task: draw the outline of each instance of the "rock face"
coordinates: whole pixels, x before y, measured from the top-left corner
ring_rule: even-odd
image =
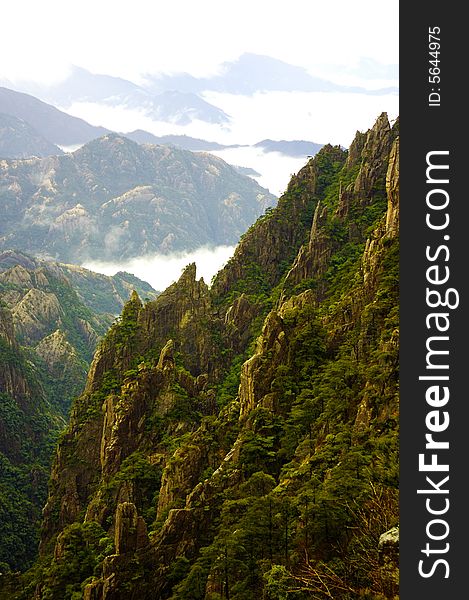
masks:
[[[13,321],[15,338],[24,346],[33,349],[57,375],[60,370],[58,366],[61,361],[63,369],[68,359],[82,372],[79,378],[83,382],[84,361],[90,360],[98,339],[112,320],[112,315],[104,313],[94,314],[85,306],[65,275],[66,269],[62,270],[56,265],[38,261],[24,257],[20,254],[9,252],[0,256],[0,298],[11,310]],[[2,269],[2,257],[6,265],[16,263],[9,268]]]
[[[73,369],[73,365],[79,362],[78,354],[74,347],[69,343],[64,332],[57,330],[41,340],[35,348],[37,355],[41,357],[48,366],[51,371],[55,372],[55,376],[58,378],[68,369]]]
[[[167,253],[178,250],[192,250],[204,245],[227,245],[236,243],[243,232],[266,208],[275,205],[276,198],[250,178],[239,173],[221,159],[204,153],[197,154],[173,147],[140,145],[118,134],[109,134],[87,144],[72,154],[55,157],[0,161],[0,197],[6,218],[0,231],[0,249],[14,247],[33,254],[68,262],[83,262],[87,260],[104,260],[115,261],[155,253]]]
[[[381,522],[397,524],[397,488],[398,244],[398,133],[383,114],[367,134],[358,134],[349,154],[337,147],[325,146],[292,181],[277,207],[258,221],[243,238],[234,255],[209,289],[190,264],[179,280],[154,300],[144,304],[135,293],[97,349],[83,394],[74,403],[70,424],[57,449],[43,521],[42,558],[50,567],[36,578],[38,598],[61,594],[60,565],[52,550],[69,528],[100,528],[103,541],[87,544],[88,570],[68,577],[67,584],[78,590],[86,578],[84,597],[96,600],[187,598],[195,599],[263,597],[281,565],[289,589],[296,586],[315,595],[342,595],[387,594],[390,587],[379,574],[378,541]],[[115,545],[103,554],[99,549],[112,537]]]
[[[378,544],[379,562],[379,571],[383,579],[386,583],[389,596],[394,595],[398,592],[399,580],[399,527],[394,527],[380,535]]]
[[[380,536],[379,541],[378,547],[384,561],[386,556],[394,562],[396,562],[398,558],[399,548],[399,527],[394,527],[389,530],[385,532]]]
[[[42,291],[41,289],[35,288],[30,288],[14,308],[13,313],[14,317],[15,327],[20,337],[31,344],[41,339],[51,323],[60,322],[63,315],[59,302],[55,294]]]
[[[18,398],[20,405],[25,405],[32,394],[31,389],[25,374],[23,361],[19,361],[11,360],[10,357],[15,357],[19,354],[20,350],[14,334],[14,329],[12,316],[9,310],[2,306],[0,312],[0,338],[2,350],[2,369],[0,372],[0,391],[11,396],[14,395]],[[19,441],[9,444],[5,441],[2,445],[4,451],[11,451]],[[7,436],[8,432],[4,424],[2,422],[2,435]],[[14,456],[14,452],[10,455]]]
[[[134,504],[126,502],[118,505],[115,517],[115,544],[116,554],[134,553],[138,548],[142,538],[145,539],[145,525],[143,520],[138,516],[136,508]]]
[[[329,267],[332,254],[340,250],[346,240],[364,242],[367,238],[366,229],[376,216],[376,211],[384,209],[386,198],[386,181],[390,207],[388,213],[390,221],[394,222],[397,217],[395,204],[398,197],[399,166],[398,159],[398,146],[394,147],[390,156],[398,125],[391,129],[386,114],[383,113],[366,135],[358,133],[351,147],[346,165],[352,177],[345,177],[339,188],[339,201],[333,204],[325,199],[317,203],[315,211],[308,245],[302,248],[287,278],[287,284],[294,286],[306,279],[320,280]],[[391,192],[390,185],[397,187]],[[358,213],[362,218],[355,218]]]
[[[50,365],[56,364],[59,357],[65,355],[89,362],[95,349],[99,338],[111,324],[115,314],[121,311],[134,288],[147,297],[154,298],[158,295],[149,285],[128,274],[119,273],[112,277],[95,273],[80,267],[39,260],[18,252],[7,251],[0,254],[0,298],[11,310],[16,338],[22,345],[35,348],[38,354]]]
[[[289,266],[296,256],[298,249],[308,238],[308,234],[311,227],[311,217],[324,190],[324,181],[319,180],[318,173],[325,166],[328,171],[337,172],[346,160],[346,153],[338,147],[327,145],[321,149],[319,156],[309,161],[290,182],[286,193],[279,201],[276,211],[257,221],[255,225],[256,236],[245,234],[227,267],[218,274],[213,285],[215,293],[222,295],[242,286],[251,294],[254,290],[269,289],[278,283],[287,265]]]

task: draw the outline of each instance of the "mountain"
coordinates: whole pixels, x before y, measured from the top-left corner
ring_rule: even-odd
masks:
[[[156,136],[146,131],[140,130],[136,130],[134,131],[121,134],[139,144],[169,145],[173,145],[186,150],[193,151],[203,151],[220,150],[232,147],[240,147],[237,145],[225,145],[214,142],[188,136],[184,135],[174,135]]]
[[[101,127],[95,127],[29,95],[0,87],[0,158],[26,158],[34,156],[43,157],[53,155],[62,154],[62,150],[55,145],[72,146],[83,144],[111,132]],[[150,116],[156,119],[168,120],[180,125],[187,124],[193,117],[214,123],[222,123],[226,119],[215,113],[202,116],[198,111],[203,105],[198,97],[192,106],[188,100],[190,94],[181,94],[171,91],[166,91],[159,96],[165,100],[152,108],[147,106]],[[171,145],[190,151],[209,151],[231,148],[249,147],[249,145],[232,144],[228,145],[184,135],[170,135],[158,136],[143,130],[135,130],[130,132],[119,134],[140,144]],[[277,151],[289,156],[313,155],[322,145],[314,142],[264,140],[253,145],[267,151]],[[113,82],[118,81],[120,90],[137,87],[127,81],[105,76],[96,76],[101,84],[92,89],[99,99],[106,100],[99,95],[102,89],[106,90],[105,82],[109,79]],[[81,91],[84,96],[77,96],[78,100],[90,100],[86,91],[76,85],[71,85],[69,92],[71,96],[58,96],[65,104]],[[140,106],[138,102],[129,103],[125,101],[126,106],[133,107]]]
[[[259,148],[265,152],[276,152],[293,157],[302,157],[313,156],[324,145],[313,142],[302,140],[277,140],[265,139],[252,145],[245,145],[237,144],[225,145],[205,140],[184,135],[175,135],[157,136],[142,130],[135,130],[135,131],[121,134],[136,142],[142,144],[173,145],[191,151],[207,151],[207,152],[232,148]]]
[[[42,157],[63,154],[62,150],[50,142],[44,137],[33,129],[28,123],[11,115],[0,113],[0,158],[27,158],[33,156]]]
[[[249,53],[244,53],[237,60],[224,63],[220,69],[220,74],[204,78],[197,78],[186,73],[173,74],[167,75],[163,74],[147,75],[146,80],[146,86],[153,92],[170,89],[175,89],[186,92],[199,93],[206,91],[214,91],[222,93],[249,95],[259,92],[273,91],[330,92],[371,94],[375,95],[397,93],[397,88],[385,88],[377,90],[368,90],[361,87],[340,85],[312,75],[305,69],[268,56]]]
[[[32,101],[27,94],[31,94],[52,105],[66,109],[76,103],[91,103],[112,107],[137,110],[153,120],[185,127],[195,121],[226,126],[230,125],[231,117],[220,108],[207,101],[202,94],[207,91],[250,96],[258,92],[284,91],[346,93],[355,93],[373,95],[396,94],[398,90],[394,87],[370,90],[362,87],[341,85],[313,75],[305,69],[268,56],[244,52],[238,59],[221,65],[219,75],[197,78],[187,73],[167,74],[149,74],[140,85],[122,78],[92,73],[80,67],[73,66],[65,80],[47,86],[31,82],[22,82],[20,92],[27,92],[22,96],[17,92],[0,87],[0,112],[14,115],[30,123],[36,130],[53,143],[66,146],[83,143],[106,133],[103,127],[98,135],[94,134],[92,126],[86,127],[81,119],[67,120],[60,116],[62,126],[53,126],[53,135],[47,135],[47,129],[52,128],[54,120],[59,119],[59,115],[46,112],[41,104],[31,107],[36,117],[33,123],[24,112]],[[395,68],[370,61],[360,64],[360,71],[369,77],[395,73]],[[5,90],[14,95],[13,103],[3,97]]]
[[[157,298],[155,291],[129,274],[106,277],[74,266],[40,261],[22,253],[9,251],[0,253],[0,527],[3,533],[0,548],[0,572],[6,562],[13,569],[26,568],[36,556],[41,511],[45,502],[53,448],[68,416],[72,399],[82,392],[90,362],[99,339],[114,321],[114,315],[120,311],[135,288],[148,297]]]
[[[76,102],[100,102],[108,98],[113,97],[129,96],[141,89],[138,85],[119,77],[115,77],[103,74],[95,74],[76,66],[72,66],[66,78],[54,84],[50,84],[46,87],[37,83],[33,84],[32,93],[42,98],[46,101],[66,108]]]
[[[28,352],[42,373],[43,385],[48,391],[47,398],[62,416],[67,416],[72,398],[82,391],[86,375],[86,371],[95,350],[97,342],[107,330],[128,300],[135,289],[148,299],[155,299],[158,294],[150,285],[127,273],[120,273],[111,277],[99,274],[80,267],[40,260],[16,251],[0,252],[0,302],[11,314],[15,342]]]
[[[15,336],[11,311],[1,302],[0,307],[0,525],[2,532],[0,547],[0,572],[4,572],[6,565],[15,569],[26,569],[36,557],[42,506],[47,495],[47,483],[50,471],[52,450],[59,433],[65,427],[65,420],[49,401],[36,366],[32,363],[28,352],[20,347]]]
[[[0,87],[0,158],[26,158],[32,156],[47,156],[63,153],[54,145],[71,146],[81,145],[111,132],[107,129],[93,126],[81,119],[72,116],[28,94]],[[74,78],[64,87],[63,92],[49,92],[51,102],[55,100],[60,106],[68,106],[75,101],[87,101],[100,102],[111,105],[124,105],[128,108],[144,109],[152,119],[172,122],[178,125],[186,125],[193,119],[199,119],[211,123],[224,123],[228,121],[227,115],[194,95],[169,91],[159,94],[157,99],[128,81],[106,76],[90,76],[91,80],[84,88],[80,86],[81,77]],[[227,147],[213,142],[207,142],[186,136],[155,136],[148,132],[139,130],[123,135],[139,143],[170,144],[177,142],[176,145],[189,150],[206,150],[221,149]],[[119,88],[121,96],[112,93],[116,85],[106,86],[107,80],[121,82]],[[24,147],[18,143],[24,144],[26,139],[30,145]],[[33,87],[36,93],[41,93],[41,88],[37,89]],[[133,96],[128,95],[129,89],[133,91]],[[36,145],[30,147],[33,140]],[[43,89],[44,96],[48,97]]]
[[[254,144],[254,147],[260,148],[265,152],[278,152],[287,156],[298,157],[314,156],[319,151],[322,146],[322,144],[301,140],[277,140],[266,139]]]
[[[57,447],[42,528],[41,559],[24,577],[14,575],[0,579],[10,598],[84,598],[88,600],[154,599],[190,600],[263,598],[392,598],[397,595],[398,507],[398,319],[399,143],[397,122],[392,129],[384,113],[367,133],[358,133],[348,152],[337,146],[325,145],[293,179],[276,207],[265,214],[244,235],[234,255],[208,288],[190,264],[176,283],[145,305],[135,293],[99,346],[92,363],[84,392],[74,402],[70,422]]]
[[[0,277],[7,272],[18,267],[22,270],[28,272],[31,277],[32,272],[46,271],[58,278],[67,280],[73,288],[79,299],[85,306],[96,314],[103,315],[110,319],[119,314],[134,289],[145,299],[155,299],[158,294],[147,282],[141,280],[130,273],[124,272],[119,272],[112,276],[103,275],[73,264],[66,264],[42,260],[28,255],[22,252],[7,250],[0,253]]]
[[[87,368],[95,349],[97,341],[105,332],[112,322],[112,315],[92,313],[82,302],[68,280],[53,269],[48,269],[45,263],[37,268],[25,268],[19,262],[15,266],[0,272],[0,299],[11,315],[15,340],[22,348],[27,350],[37,366],[37,375],[42,367],[44,387],[52,392],[46,396],[59,414],[67,415],[71,400],[82,389]],[[51,380],[45,384],[45,379]]]
[[[185,126],[195,120],[199,120],[209,123],[227,124],[230,119],[228,115],[196,94],[185,91],[179,91],[173,87],[153,92],[124,79],[103,74],[94,74],[82,68],[73,66],[67,78],[62,81],[53,85],[43,86],[39,84],[24,84],[23,91],[31,93],[56,106],[67,108],[75,103],[88,102],[143,111],[149,117],[157,121],[162,121]]]
[[[181,126],[185,126],[197,120],[207,123],[221,125],[229,123],[230,117],[221,109],[209,103],[199,96],[190,92],[182,92],[170,89],[155,95],[150,95],[144,89],[130,96],[113,97],[105,100],[103,104],[140,110],[154,121],[161,121]]]
[[[83,120],[69,115],[48,104],[32,96],[5,88],[0,86],[0,113],[11,115],[26,122],[42,136],[54,144],[66,146],[85,143],[105,134],[109,131],[101,127],[94,127]]]
[[[240,173],[251,177],[260,177],[261,175],[260,173],[253,169],[249,167],[245,167],[241,166],[233,165],[236,170]]]
[[[42,159],[6,160],[0,163],[1,178],[0,197],[5,217],[0,227],[0,249],[17,248],[29,253],[65,262],[83,262],[90,259],[115,261],[155,253],[167,253],[179,250],[189,251],[204,245],[229,245],[237,242],[240,236],[265,209],[275,204],[276,198],[250,178],[241,174],[222,160],[208,154],[197,154],[165,146],[142,146],[116,134],[110,134],[87,144],[71,154]]]

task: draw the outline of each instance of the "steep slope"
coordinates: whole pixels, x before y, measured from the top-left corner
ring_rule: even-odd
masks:
[[[50,142],[43,136],[37,132],[25,121],[11,115],[0,113],[0,158],[26,158],[34,156],[41,157],[63,154],[62,150]]]
[[[86,600],[262,598],[321,598],[394,597],[397,589],[395,549],[379,548],[380,535],[397,523],[397,388],[398,126],[391,127],[383,114],[369,132],[357,136],[349,151],[327,145],[293,179],[277,207],[259,219],[244,236],[232,258],[210,287],[196,278],[195,265],[188,266],[179,281],[145,306],[135,294],[96,351],[84,392],[74,403],[70,424],[57,450],[44,517],[40,565],[23,579],[24,593],[17,598],[69,598],[81,593]]]
[[[46,496],[48,475],[52,450],[59,431],[64,427],[65,421],[49,402],[36,367],[31,361],[28,353],[20,348],[15,338],[12,315],[4,305],[0,303],[0,527],[2,532],[0,548],[0,571],[4,571],[6,564],[15,569],[28,567],[36,556],[42,505]]]
[[[154,298],[158,295],[149,285],[128,274],[122,274],[110,277],[95,273],[79,267],[39,260],[18,252],[9,251],[0,253],[0,299],[11,312],[14,329],[15,341],[30,352],[33,360],[40,368],[49,399],[61,414],[67,415],[72,398],[82,391],[85,380],[87,368],[92,358],[98,340],[107,330],[135,288],[149,298]]]
[[[71,400],[83,391],[88,368],[99,338],[103,335],[130,296],[134,285],[151,298],[158,296],[148,285],[127,274],[107,277],[73,266],[41,261],[17,252],[9,251],[0,254],[0,524],[2,531],[0,550],[0,572],[7,564],[11,569],[26,568],[36,556],[41,510],[45,502],[53,446],[68,417]]]
[[[160,146],[141,146],[123,137],[113,134],[91,142],[70,155],[40,159],[0,161],[0,197],[6,217],[0,228],[0,248],[12,247],[68,262],[103,259],[115,261],[156,252],[164,253],[176,250],[191,250],[204,245],[223,245],[236,243],[243,231],[268,207],[273,205],[276,199],[249,177],[240,174],[220,159],[207,154],[196,154],[175,148]]]
[[[103,335],[112,321],[109,315],[95,315],[83,305],[68,281],[64,278],[56,276],[45,268],[29,269],[18,265],[0,273],[0,300],[10,310],[15,341],[26,351],[35,367],[47,398],[58,414],[67,415],[72,398],[81,392],[86,375],[86,370],[99,338]]]

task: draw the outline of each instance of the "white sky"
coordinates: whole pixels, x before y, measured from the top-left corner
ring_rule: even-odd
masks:
[[[356,65],[360,57],[370,57],[383,64],[398,63],[398,1],[351,0],[238,0],[234,1],[212,0],[79,0],[5,0],[0,9],[0,76],[16,81],[30,79],[48,82],[65,77],[69,64],[75,64],[96,73],[105,73],[138,81],[143,73],[186,71],[198,76],[213,74],[222,61],[233,60],[244,52],[265,54],[314,71],[315,64]]]

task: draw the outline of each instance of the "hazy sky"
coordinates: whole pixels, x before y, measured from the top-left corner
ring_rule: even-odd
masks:
[[[161,72],[187,72],[197,77],[215,74],[223,62],[235,60],[244,53],[264,54],[307,69],[311,74],[343,84],[374,88],[396,86],[396,80],[389,81],[384,66],[398,64],[398,0],[235,0],[5,0],[0,9],[0,76],[20,85],[22,79],[49,83],[65,79],[72,63],[93,72],[119,76],[140,83],[144,75]],[[349,145],[358,129],[365,132],[383,110],[395,119],[398,111],[398,95],[377,96],[360,94],[290,93],[285,92],[261,93],[248,97],[211,93],[205,94],[206,98],[234,117],[229,130],[197,121],[185,128],[153,121],[140,112],[78,102],[66,110],[95,124],[121,131],[143,128],[156,134],[182,133],[226,143],[254,143],[262,138],[285,139],[305,139]],[[182,267],[193,260],[197,262],[200,274],[208,280],[227,259],[233,248],[205,249],[190,255],[167,257],[145,257],[124,265],[92,265],[97,271],[112,272],[125,268],[150,282],[160,290],[179,276]],[[291,175],[301,167],[304,161],[246,152],[238,156],[226,151],[224,159],[258,169],[262,174],[261,183],[279,195],[285,188]]]
[[[398,1],[350,0],[269,0],[177,0],[169,1],[147,0],[6,0],[1,8],[0,53],[2,60],[0,75],[14,80],[31,79],[49,81],[64,77],[70,64],[76,64],[97,73],[102,72],[138,81],[145,72],[186,71],[198,76],[212,74],[223,61],[232,60],[244,52],[265,54],[315,71],[315,65],[334,64],[353,66],[363,57],[370,57],[384,64],[398,63]]]

